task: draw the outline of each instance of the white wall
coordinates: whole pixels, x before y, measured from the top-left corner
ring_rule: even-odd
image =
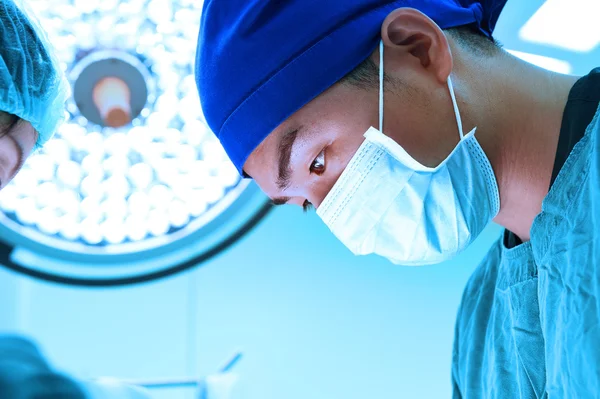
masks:
[[[101,290],[74,289],[15,277],[2,271],[0,326],[22,331],[36,339],[56,366],[82,377],[157,378],[205,375],[212,372],[238,348],[245,353],[236,370],[240,376],[233,399],[285,399],[436,398],[449,396],[450,357],[455,313],[465,281],[497,230],[493,229],[471,250],[461,258],[449,264],[418,269],[398,267],[378,258],[356,258],[334,239],[315,215],[304,215],[296,209],[278,209],[230,251],[192,272],[160,282],[132,288]],[[166,392],[156,398],[193,398],[193,390]]]

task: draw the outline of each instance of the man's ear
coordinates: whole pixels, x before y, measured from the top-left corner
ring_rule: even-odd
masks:
[[[381,30],[381,36],[386,49],[403,53],[407,56],[417,58],[421,66],[428,72],[434,75],[440,83],[446,83],[454,65],[448,41],[445,34],[434,21],[418,10],[411,8],[399,8],[390,13],[383,22]]]

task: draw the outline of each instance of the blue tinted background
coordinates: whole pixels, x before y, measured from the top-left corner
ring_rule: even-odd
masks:
[[[500,232],[498,226],[491,226],[466,253],[446,264],[422,268],[402,268],[375,257],[355,258],[331,235],[314,214],[303,215],[299,210],[282,208],[273,212],[249,235],[228,251],[194,271],[157,283],[131,288],[104,290],[73,289],[27,280],[0,269],[0,330],[18,331],[34,337],[57,367],[83,378],[106,376],[146,379],[205,375],[214,371],[224,359],[238,349],[244,351],[244,357],[235,370],[240,376],[231,399],[276,399],[441,398],[450,396],[450,365],[455,315],[466,280]],[[518,36],[519,29],[544,2],[511,0],[498,24],[497,37],[510,49],[553,57],[570,62],[573,74],[585,74],[600,61],[598,47],[589,53],[581,54],[524,42]],[[155,398],[194,398],[194,391],[189,389],[155,391]]]

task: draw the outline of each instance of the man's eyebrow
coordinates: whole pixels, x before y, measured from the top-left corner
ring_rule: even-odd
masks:
[[[271,203],[276,206],[283,205],[287,204],[290,199],[290,197],[278,197],[271,200]]]
[[[290,162],[293,146],[298,136],[298,133],[301,129],[301,127],[291,130],[282,135],[279,141],[278,148],[279,157],[278,162],[278,172],[277,187],[283,191],[289,186],[291,177]]]

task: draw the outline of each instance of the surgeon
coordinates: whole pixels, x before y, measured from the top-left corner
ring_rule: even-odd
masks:
[[[276,205],[291,204],[314,209],[331,231],[356,255],[376,253],[399,265],[424,265],[448,260],[467,248],[493,219],[506,230],[468,282],[457,318],[452,373],[454,398],[597,398],[600,387],[600,68],[583,77],[565,76],[532,66],[510,55],[493,39],[493,30],[506,0],[331,0],[325,1],[205,0],[197,53],[196,78],[205,117],[241,175],[254,179]]]
[[[4,188],[17,173],[29,155],[35,150],[42,147],[54,133],[63,120],[65,112],[64,104],[69,93],[69,86],[57,60],[52,54],[51,45],[36,19],[21,0],[0,0],[0,189]]]

